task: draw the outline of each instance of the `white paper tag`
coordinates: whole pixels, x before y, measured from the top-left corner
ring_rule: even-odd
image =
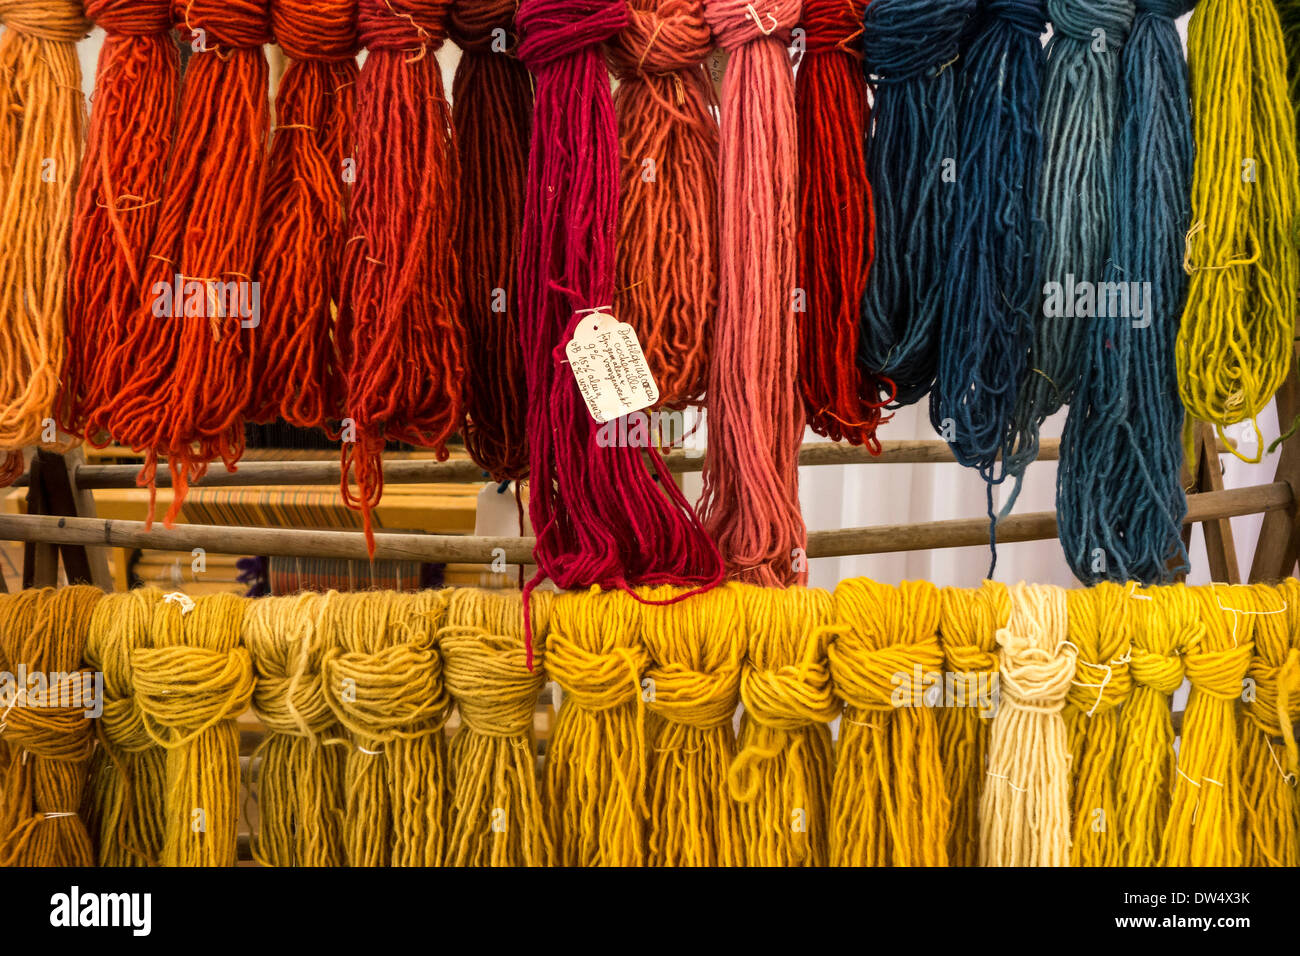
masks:
[[[627,414],[653,406],[659,400],[659,392],[632,325],[618,321],[608,312],[594,310],[583,315],[565,349],[569,363],[590,413],[595,421],[602,424]]]

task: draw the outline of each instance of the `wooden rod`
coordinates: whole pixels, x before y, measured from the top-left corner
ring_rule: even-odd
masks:
[[[143,522],[32,515],[0,515],[0,540],[6,540],[188,551],[197,548],[220,554],[366,559],[365,539],[360,532],[215,526],[192,524],[146,530]],[[910,551],[985,545],[988,539],[988,519],[981,517],[814,532],[810,533],[807,553],[809,558]],[[484,563],[499,557],[512,564],[530,563],[533,538],[453,536],[379,532],[375,534],[375,559],[429,562]],[[1286,509],[1295,504],[1292,488],[1285,482],[1189,495],[1187,523]],[[998,524],[998,540],[1003,543],[1052,539],[1058,534],[1054,511],[1009,516]]]
[[[916,464],[954,462],[949,445],[941,440],[882,441],[881,455],[873,456],[865,447],[829,442],[804,444],[800,451],[800,464],[806,466],[866,464]],[[202,478],[192,483],[193,487],[237,487],[299,485],[337,485],[340,481],[339,463],[335,461],[244,461],[234,473],[214,467]],[[385,483],[471,483],[485,481],[485,472],[470,459],[458,459],[441,462],[430,460],[393,460],[383,463]],[[133,488],[140,468],[130,465],[80,465],[75,472],[76,487],[80,490]],[[700,472],[703,466],[703,451],[687,452],[675,450],[664,457],[668,467],[674,473]],[[1039,460],[1056,460],[1059,456],[1059,439],[1044,439],[1040,447]],[[170,471],[161,467],[156,474],[156,487],[170,487]]]

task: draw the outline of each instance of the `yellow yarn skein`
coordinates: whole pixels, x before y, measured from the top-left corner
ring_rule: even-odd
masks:
[[[545,648],[547,671],[564,693],[546,757],[543,802],[558,864],[566,866],[634,866],[646,863],[647,773],[645,701],[640,680],[650,660],[641,640],[641,618],[635,598],[619,590],[603,592],[593,586],[589,591],[561,593],[553,602]]]
[[[166,789],[166,752],[146,732],[143,714],[135,698],[132,652],[137,647],[150,647],[153,610],[164,594],[156,588],[140,588],[125,592],[106,595],[96,606],[91,619],[86,655],[89,666],[103,673],[104,689],[103,712],[97,724],[100,745],[94,756],[89,787],[91,815],[98,846],[99,866],[158,866],[162,854]]]
[[[1257,606],[1252,587],[1219,585],[1193,589],[1207,633],[1184,657],[1191,687],[1182,725],[1170,811],[1162,842],[1162,864],[1168,866],[1240,866],[1243,852],[1241,772],[1238,743],[1238,706],[1252,653]],[[1274,595],[1274,609],[1281,609],[1281,600]]]
[[[934,674],[942,680],[943,655],[937,636],[941,603],[938,589],[928,582],[909,581],[896,588],[866,579],[842,580],[834,593],[839,632],[827,649],[836,693],[845,701],[832,792],[831,857],[832,865],[946,865],[951,813],[939,756],[938,724],[932,709],[924,705],[923,689]]]
[[[1061,712],[1075,672],[1076,651],[1067,639],[1067,592],[1056,586],[1019,583],[1011,588],[1011,612],[1007,626],[997,633],[1000,664],[1000,705],[991,730],[986,784],[981,800],[981,866],[1065,866],[1070,859],[1069,747]]]
[[[554,854],[539,797],[533,728],[537,699],[546,679],[544,663],[551,594],[543,591],[532,593],[531,619],[536,651],[533,671],[528,670],[523,635],[523,608],[518,592],[491,592],[469,589],[455,591],[448,606],[446,624],[436,636],[445,661],[445,683],[458,708],[461,724],[450,746],[451,806],[447,864],[458,866],[546,866]]]
[[[1120,713],[1132,690],[1130,667],[1134,602],[1127,588],[1112,582],[1102,582],[1088,589],[1067,592],[1068,634],[1077,651],[1076,671],[1063,712],[1071,752],[1072,800],[1072,833],[1071,864],[1078,866],[1116,866],[1121,862],[1120,816],[1117,810],[1117,783]]]
[[[162,862],[168,866],[232,866],[236,863],[237,809],[239,783],[238,738],[235,718],[246,709],[252,696],[254,679],[248,652],[239,642],[246,600],[224,593],[197,599],[164,600],[153,606],[150,646],[137,646],[131,652],[136,698],[148,735],[166,750],[167,791]]]
[[[326,649],[321,663],[322,686],[332,712],[351,736],[345,769],[346,810],[344,840],[349,866],[435,866],[441,863],[446,853],[447,747],[443,729],[453,707],[443,679],[443,661],[434,639],[444,620],[450,591],[429,591],[412,594],[378,591],[326,595],[320,619]]]
[[[940,763],[944,769],[952,820],[948,845],[949,864],[955,866],[978,865],[980,836],[979,803],[985,783],[989,736],[996,707],[998,665],[996,633],[1009,622],[1011,600],[1007,587],[999,582],[985,581],[979,589],[943,588],[941,594],[940,640],[946,668],[952,675],[955,701],[939,711]],[[983,708],[978,698],[982,689],[988,696],[989,708]]]
[[[740,826],[740,812],[728,789],[728,770],[737,753],[734,720],[740,701],[741,666],[746,652],[745,620],[736,587],[721,587],[669,606],[641,605],[641,634],[650,659],[643,686],[647,709],[655,715],[649,757],[650,824],[649,863],[664,866],[734,866],[745,864],[745,842]],[[669,600],[679,592],[671,587],[643,588],[639,592],[646,600]]]
[[[1293,724],[1300,719],[1300,643],[1295,642],[1300,623],[1300,583],[1293,578],[1283,582],[1275,591],[1284,612],[1256,614],[1254,631],[1255,653],[1246,672],[1252,685],[1243,710],[1241,758],[1245,819],[1244,866],[1300,866],[1300,803],[1297,799],[1297,749]],[[1253,585],[1255,604],[1264,609],[1275,603],[1268,598],[1274,589],[1266,585]]]
[[[22,759],[22,745],[5,733],[0,731],[0,770],[3,774],[4,786],[0,788],[0,844],[7,840],[9,836],[29,814],[32,798],[32,761]],[[18,665],[23,659],[23,643],[35,627],[38,613],[42,603],[49,593],[47,589],[23,591],[12,595],[0,594],[0,668],[9,673],[16,673]],[[17,705],[17,697],[0,703],[0,714]],[[8,723],[6,713],[2,722]]]
[[[319,620],[325,597],[314,591],[288,597],[268,597],[250,602],[243,624],[243,642],[251,654],[256,680],[252,702],[267,729],[249,764],[258,768],[255,777],[259,817],[257,831],[249,846],[255,860],[265,866],[339,866],[345,862],[343,841],[345,748],[342,729],[323,694],[321,668],[326,646]]]
[[[736,757],[728,773],[729,793],[738,803],[747,864],[755,866],[825,866],[829,862],[828,815],[833,768],[833,744],[828,724],[839,714],[840,704],[832,692],[827,645],[835,619],[833,597],[825,590],[806,588],[781,589],[736,584],[744,616],[744,631],[748,636],[748,656],[742,671],[740,694],[744,707]]]
[[[1297,163],[1295,118],[1289,101],[1280,24],[1272,0],[1201,0],[1193,14],[1188,33],[1188,59],[1195,119],[1196,156],[1192,196],[1192,226],[1188,233],[1184,265],[1191,278],[1176,349],[1180,395],[1191,417],[1214,423],[1223,438],[1225,426],[1258,417],[1288,373],[1293,350],[1300,269],[1296,248],[1296,184],[1300,177]],[[1257,449],[1253,458],[1241,454],[1231,442],[1228,447],[1243,461],[1259,461],[1264,445],[1256,422]],[[1184,427],[1184,444],[1190,448],[1191,430]]]
[[[1134,589],[1129,593],[1133,604],[1132,646],[1129,670],[1134,688],[1120,715],[1120,750],[1117,766],[1117,796],[1122,865],[1147,867],[1159,864],[1175,774],[1175,736],[1172,719],[1172,695],[1183,685],[1185,655],[1198,646],[1206,634],[1198,602],[1192,590],[1180,585]]]

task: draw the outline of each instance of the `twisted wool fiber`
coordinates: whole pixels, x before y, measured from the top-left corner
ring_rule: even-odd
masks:
[[[1212,585],[1194,590],[1206,634],[1183,658],[1191,687],[1183,717],[1170,809],[1162,840],[1161,866],[1240,866],[1243,861],[1242,771],[1238,742],[1238,704],[1254,647],[1254,634],[1261,610],[1281,611],[1281,600],[1275,593],[1264,599],[1249,586]]]
[[[276,126],[268,158],[264,201],[257,227],[257,277],[264,293],[252,377],[247,416],[255,422],[274,422],[277,418],[301,428],[321,427],[342,415],[342,397],[333,327],[340,286],[348,186],[344,178],[344,161],[352,154],[357,72],[357,0],[270,0],[271,26],[278,44],[290,59],[275,93]]]
[[[801,14],[801,0],[767,0],[756,6],[743,0],[705,0],[706,17],[720,47],[729,52],[722,96],[719,196],[720,242],[719,302],[709,379],[709,436],[700,506],[706,527],[724,557],[730,579],[771,586],[801,583],[807,576],[793,552],[806,546],[806,528],[799,508],[797,456],[805,419],[796,383],[798,345],[793,307],[797,273],[797,132],[790,59],[785,45]]]
[[[650,822],[648,863],[660,866],[739,866],[746,862],[740,810],[729,791],[726,777],[737,752],[733,722],[740,699],[741,666],[746,652],[743,611],[735,587],[715,590],[677,606],[665,606],[672,588],[646,589],[647,604],[642,606],[641,638],[650,659],[642,686],[646,709],[655,717],[649,737],[648,782]]]
[[[30,806],[30,763],[21,760],[20,749],[9,744],[4,733],[0,731],[0,779],[5,782],[0,792],[0,842],[18,825],[24,806]],[[11,674],[16,672],[23,637],[33,628],[41,591],[24,591],[17,594],[0,593],[0,618],[5,625],[0,631],[0,669]],[[3,706],[7,709],[11,701],[6,699]]]
[[[433,866],[442,864],[447,848],[447,747],[443,730],[452,707],[444,678],[444,662],[434,638],[445,619],[449,591],[428,591],[412,594],[377,591],[326,595],[319,622],[325,651],[321,664],[322,686],[331,710],[350,734],[344,781],[346,801],[343,837],[348,866]]]
[[[1134,688],[1120,715],[1120,750],[1117,767],[1117,793],[1118,815],[1115,821],[1121,840],[1122,865],[1130,866],[1156,866],[1160,860],[1162,838],[1175,782],[1175,733],[1172,720],[1172,696],[1184,681],[1186,656],[1204,640],[1205,632],[1194,591],[1181,585],[1133,591],[1130,596],[1134,602],[1131,659],[1128,667]]]
[[[607,589],[660,584],[715,586],[723,577],[722,560],[655,450],[603,445],[564,357],[564,345],[571,339],[582,311],[612,304],[617,195],[617,139],[608,76],[596,46],[628,25],[625,0],[524,0],[515,19],[522,37],[518,55],[536,76],[535,122],[530,150],[520,271],[521,343],[527,367],[531,469],[530,516],[538,538],[534,553],[538,569],[525,594],[547,576],[561,589],[594,585]],[[685,591],[672,598],[679,602],[695,592]]]
[[[149,643],[136,645],[131,651],[136,703],[143,715],[145,731],[154,742],[166,750],[166,792],[162,864],[168,866],[235,866],[239,780],[237,717],[248,707],[255,681],[248,650],[239,644],[246,601],[227,593],[200,598],[192,604],[164,599],[153,606]]]
[[[620,145],[620,197],[614,315],[635,327],[659,391],[659,404],[676,409],[703,400],[717,298],[718,242],[716,205],[718,148],[717,97],[704,63],[714,47],[701,0],[628,0],[628,24],[608,41],[609,60],[619,84],[614,96]]]
[[[1253,682],[1253,694],[1246,697],[1240,743],[1245,824],[1243,865],[1295,867],[1300,861],[1300,804],[1295,783],[1300,769],[1294,727],[1300,719],[1300,643],[1296,642],[1300,626],[1300,582],[1290,577],[1275,589],[1257,584],[1252,590],[1253,606],[1263,612],[1255,616],[1255,651],[1247,670],[1247,680]],[[1275,613],[1279,605],[1285,613]]]
[[[943,180],[944,163],[958,157],[957,64],[977,6],[977,0],[873,0],[866,7],[862,39],[863,65],[874,96],[871,131],[866,147],[866,174],[871,186],[877,243],[862,299],[858,357],[862,365],[895,382],[894,405],[918,402],[931,388],[937,368],[939,331],[943,305],[943,278],[951,236],[956,186]]]
[[[864,149],[871,123],[867,86],[860,70],[863,0],[805,0],[801,21],[807,44],[795,82],[799,167],[797,280],[807,299],[797,314],[799,384],[809,425],[819,434],[880,450],[875,431],[886,419],[880,410],[895,397],[894,383],[858,368],[858,314],[872,261],[875,228],[871,187],[867,177]]]
[[[1121,864],[1122,836],[1117,803],[1121,713],[1134,686],[1129,668],[1132,651],[1132,634],[1138,611],[1128,589],[1109,581],[1090,589],[1068,591],[1068,638],[1077,650],[1076,669],[1062,714],[1069,740],[1072,787],[1071,816],[1072,823],[1071,864],[1078,866],[1115,866]]]
[[[67,352],[61,378],[57,421],[64,430],[99,447],[111,442],[108,424],[117,395],[134,362],[125,349],[145,293],[143,278],[159,215],[172,144],[180,85],[180,59],[171,33],[171,0],[89,0],[86,15],[106,33],[99,56],[86,150],[73,212],[67,286]]]
[[[4,625],[7,663],[26,667],[29,676],[43,673],[47,681],[40,702],[26,698],[27,688],[19,688],[25,699],[6,705],[3,738],[10,749],[9,775],[1,798],[7,806],[0,818],[8,826],[0,836],[0,866],[93,866],[95,852],[81,812],[94,735],[83,694],[91,674],[81,670],[91,616],[103,593],[93,586],[74,586],[46,589],[11,599]]]
[[[950,805],[939,756],[938,722],[915,679],[918,671],[923,682],[942,671],[943,657],[937,634],[940,618],[940,591],[928,582],[905,582],[897,588],[864,579],[842,580],[834,592],[838,634],[827,650],[836,694],[845,702],[831,798],[831,864],[841,866],[946,866],[950,826]]]
[[[153,588],[138,588],[122,593],[109,594],[97,603],[91,618],[85,658],[88,665],[103,674],[103,712],[97,724],[99,746],[94,753],[89,784],[90,823],[98,850],[98,866],[150,866],[159,864],[163,847],[166,788],[166,751],[155,743],[146,730],[143,712],[136,698],[132,651],[137,647],[150,647],[152,619],[163,592]]]
[[[185,69],[175,143],[150,252],[144,262],[138,304],[118,360],[128,365],[106,417],[106,430],[119,443],[146,455],[137,483],[151,489],[150,525],[153,518],[154,477],[160,455],[166,458],[172,477],[172,501],[163,522],[170,527],[178,516],[189,486],[217,457],[232,471],[243,452],[243,411],[253,384],[251,354],[257,340],[238,314],[226,314],[207,285],[189,286],[190,282],[252,282],[255,264],[256,224],[262,201],[265,142],[268,124],[267,63],[261,46],[271,39],[268,0],[173,0],[173,20],[194,51]],[[155,315],[155,284],[171,285],[176,275],[184,277],[181,291],[207,289],[202,315]],[[173,310],[191,311],[188,301],[172,302]]]
[[[989,0],[982,23],[959,65],[958,141],[961,145],[951,247],[944,277],[944,311],[940,329],[938,369],[929,412],[936,431],[952,437],[950,444],[960,464],[977,468],[986,482],[991,546],[995,544],[994,487],[1013,473],[1007,462],[1022,440],[1011,427],[1016,396],[1027,369],[1026,359],[1032,333],[1032,317],[1040,305],[1034,222],[1038,195],[1040,140],[1038,117],[1043,50],[1039,39],[1045,25],[1044,0]],[[1004,505],[1004,514],[1015,503],[1015,491]]]
[[[1111,217],[1115,211],[1113,162],[1120,94],[1121,54],[1135,16],[1134,0],[1047,0],[1047,11],[1053,30],[1047,49],[1039,118],[1043,149],[1037,212],[1044,225],[1038,234],[1040,279],[1068,286],[1071,275],[1076,281],[1101,283],[1110,253]],[[1018,473],[1037,457],[1039,430],[1044,420],[1072,400],[1089,351],[1086,345],[1093,316],[1051,317],[1036,309],[1029,370],[1018,397],[1015,429],[1023,438],[1014,468]]]
[[[460,866],[548,866],[555,854],[539,797],[533,728],[537,699],[547,678],[542,666],[527,667],[523,632],[523,612],[517,593],[462,589],[451,595],[444,626],[436,637],[445,661],[445,681],[462,721],[450,746],[451,809],[446,864]],[[551,594],[542,591],[534,596],[533,620],[540,634],[546,634]]]
[[[1070,863],[1070,751],[1061,712],[1075,672],[1076,650],[1067,639],[1067,592],[1057,586],[1018,584],[1011,588],[1012,607],[1008,624],[997,632],[1000,668],[1000,705],[991,730],[985,783],[980,806],[980,866],[1064,866]]]
[[[544,773],[543,806],[555,851],[554,863],[564,866],[643,866],[647,860],[647,782],[646,703],[642,680],[650,659],[642,638],[642,621],[635,599],[621,590],[605,591],[593,586],[589,591],[560,593],[553,603],[545,640],[546,670],[562,691],[562,701],[548,745]]]
[[[1072,572],[1087,584],[1101,579],[1166,583],[1188,566],[1181,532],[1187,502],[1180,475],[1182,457],[1178,434],[1183,418],[1173,353],[1188,280],[1180,262],[1190,216],[1193,143],[1186,67],[1174,18],[1192,5],[1184,0],[1139,0],[1132,32],[1122,54],[1120,124],[1115,147],[1110,252],[1105,281],[1148,283],[1147,317],[1136,320],[1127,316],[1090,319],[1079,381],[1062,437],[1056,489],[1060,540]],[[1099,551],[1106,559],[1099,571],[1095,558]]]
[[[1296,290],[1300,277],[1296,246],[1296,183],[1298,178],[1295,116],[1287,99],[1286,68],[1280,24],[1271,0],[1201,0],[1188,28],[1188,59],[1195,116],[1196,161],[1192,187],[1192,223],[1187,235],[1184,265],[1191,278],[1176,349],[1180,394],[1189,414],[1184,430],[1184,451],[1190,459],[1191,417],[1213,423],[1222,438],[1225,426],[1250,419],[1261,447],[1256,416],[1268,403],[1290,369],[1296,317]],[[1258,461],[1263,447],[1250,459],[1229,443],[1230,450],[1245,461]]]
[[[446,38],[449,0],[360,0],[358,16],[359,37],[368,52],[358,83],[355,123],[357,181],[351,193],[336,339],[346,386],[346,414],[355,428],[355,441],[344,441],[342,457],[344,502],[361,512],[368,545],[373,553],[373,511],[383,494],[382,451],[387,440],[434,448],[440,460],[447,458],[446,442],[463,418],[465,332],[461,316],[460,281],[453,243],[458,168],[436,52]],[[354,470],[358,490],[350,489]]]
[[[782,589],[738,586],[749,647],[741,675],[740,696],[744,706],[736,757],[728,772],[729,793],[739,805],[739,823],[747,864],[754,866],[825,866],[829,863],[828,814],[833,773],[833,744],[828,724],[839,714],[840,704],[833,692],[826,648],[835,618],[832,595],[821,589]]]
[[[1289,97],[1293,111],[1300,113],[1300,0],[1274,0],[1274,5],[1280,22],[1282,43],[1286,54]]]
[[[512,27],[517,4],[511,0],[454,0],[448,20],[452,38],[462,51],[453,84],[452,116],[460,167],[459,213],[455,236],[463,302],[466,373],[464,439],[468,453],[496,482],[521,479],[528,473],[525,376],[519,333],[518,268],[527,158],[531,131],[532,91],[530,74],[514,55],[516,40]],[[504,30],[510,44],[505,51],[494,48],[496,30]],[[499,308],[497,289],[505,294],[503,308]]]
[[[56,403],[59,375],[66,351],[65,310],[68,243],[85,120],[80,71],[74,44],[90,32],[81,2],[0,0],[0,78],[0,187],[0,235],[7,237],[0,249],[0,487],[10,484],[23,470],[22,448],[37,444]]]
[[[986,780],[985,767],[994,708],[982,709],[978,697],[982,683],[991,695],[996,688],[998,669],[996,633],[1007,626],[1012,602],[1006,585],[986,580],[979,589],[944,588],[941,592],[942,603],[939,630],[946,671],[953,676],[954,704],[938,710],[940,763],[944,770],[951,815],[948,845],[949,865],[973,866],[978,864],[980,837],[979,806]]]
[[[258,829],[250,844],[253,858],[263,866],[338,866],[345,862],[343,840],[345,796],[343,789],[346,749],[342,731],[323,691],[322,661],[328,648],[321,618],[327,597],[312,591],[293,596],[266,598],[250,602],[243,624],[242,641],[251,656],[256,680],[252,702],[267,731],[249,763],[260,767],[248,790],[256,789]]]

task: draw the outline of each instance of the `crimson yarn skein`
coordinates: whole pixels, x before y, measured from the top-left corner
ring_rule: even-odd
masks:
[[[797,143],[794,85],[786,43],[801,14],[800,0],[706,0],[706,16],[720,45],[730,53],[723,86],[719,200],[720,216],[720,265],[719,304],[709,381],[709,435],[704,467],[702,508],[706,526],[723,553],[731,579],[781,587],[807,578],[795,554],[806,547],[806,531],[798,500],[798,452],[804,425],[804,410],[796,379],[798,344],[793,305],[797,282]]]
[[[515,19],[521,35],[519,56],[536,77],[533,139],[530,148],[520,273],[521,342],[527,369],[531,473],[530,514],[538,538],[534,554],[539,571],[525,587],[525,611],[532,588],[546,576],[563,589],[594,585],[608,588],[660,584],[709,587],[721,582],[723,570],[720,556],[656,452],[603,443],[565,360],[565,344],[571,339],[581,310],[613,305],[619,173],[617,132],[609,80],[598,46],[629,23],[625,0],[523,0]]]

